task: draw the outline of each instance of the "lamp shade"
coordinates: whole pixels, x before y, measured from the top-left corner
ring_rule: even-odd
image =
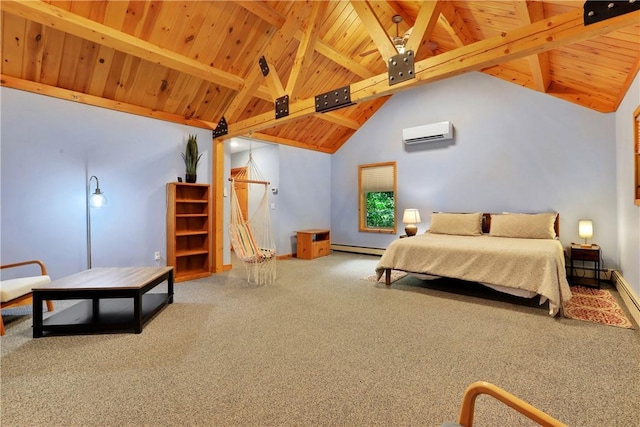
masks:
[[[593,224],[591,220],[587,220],[581,219],[578,224],[578,228],[579,228],[578,232],[580,238],[588,239],[593,237]]]
[[[416,224],[421,222],[420,214],[419,213],[418,209],[405,209],[404,212],[403,217],[403,221],[401,222],[408,224]]]
[[[101,208],[107,206],[108,202],[106,196],[98,189],[96,189],[96,191],[90,195],[89,200],[89,206],[92,208]]]

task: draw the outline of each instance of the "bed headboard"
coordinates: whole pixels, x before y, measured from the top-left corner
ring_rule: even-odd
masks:
[[[491,219],[491,213],[483,213],[482,229],[483,233],[489,233],[490,229]],[[554,227],[555,232],[558,237],[560,236],[560,214],[558,213],[555,220]]]

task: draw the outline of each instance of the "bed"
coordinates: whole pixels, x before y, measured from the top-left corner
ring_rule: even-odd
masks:
[[[540,297],[540,305],[549,300],[549,314],[555,316],[561,311],[562,303],[571,299],[571,292],[566,277],[564,250],[559,240],[559,215],[555,213],[523,214],[505,213],[501,214],[473,213],[433,213],[430,229],[423,234],[393,241],[383,254],[376,268],[377,279],[386,273],[386,285],[390,287],[390,274],[392,270],[477,282],[497,290],[522,297]]]

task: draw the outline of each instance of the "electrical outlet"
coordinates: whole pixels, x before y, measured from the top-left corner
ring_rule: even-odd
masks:
[[[159,251],[157,251],[156,253],[155,251],[154,258],[155,256],[155,261],[159,261],[161,257],[161,255]]]

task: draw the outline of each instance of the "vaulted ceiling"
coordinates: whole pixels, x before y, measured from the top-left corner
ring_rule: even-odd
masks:
[[[603,113],[615,111],[640,68],[640,11],[633,11],[585,26],[583,2],[567,1],[286,1],[2,1],[2,48],[1,85],[87,104],[219,131],[222,139],[249,134],[263,140],[333,153],[386,102],[393,93],[475,70]],[[397,52],[390,39],[411,29],[406,48],[414,52],[414,78],[390,86],[386,61]],[[352,105],[325,113],[316,112],[316,96],[348,85]],[[286,113],[276,119],[274,101],[287,96]],[[260,57],[268,65],[268,74],[260,66]],[[396,14],[403,19],[397,26],[392,19]],[[617,8],[622,2],[610,2]]]

